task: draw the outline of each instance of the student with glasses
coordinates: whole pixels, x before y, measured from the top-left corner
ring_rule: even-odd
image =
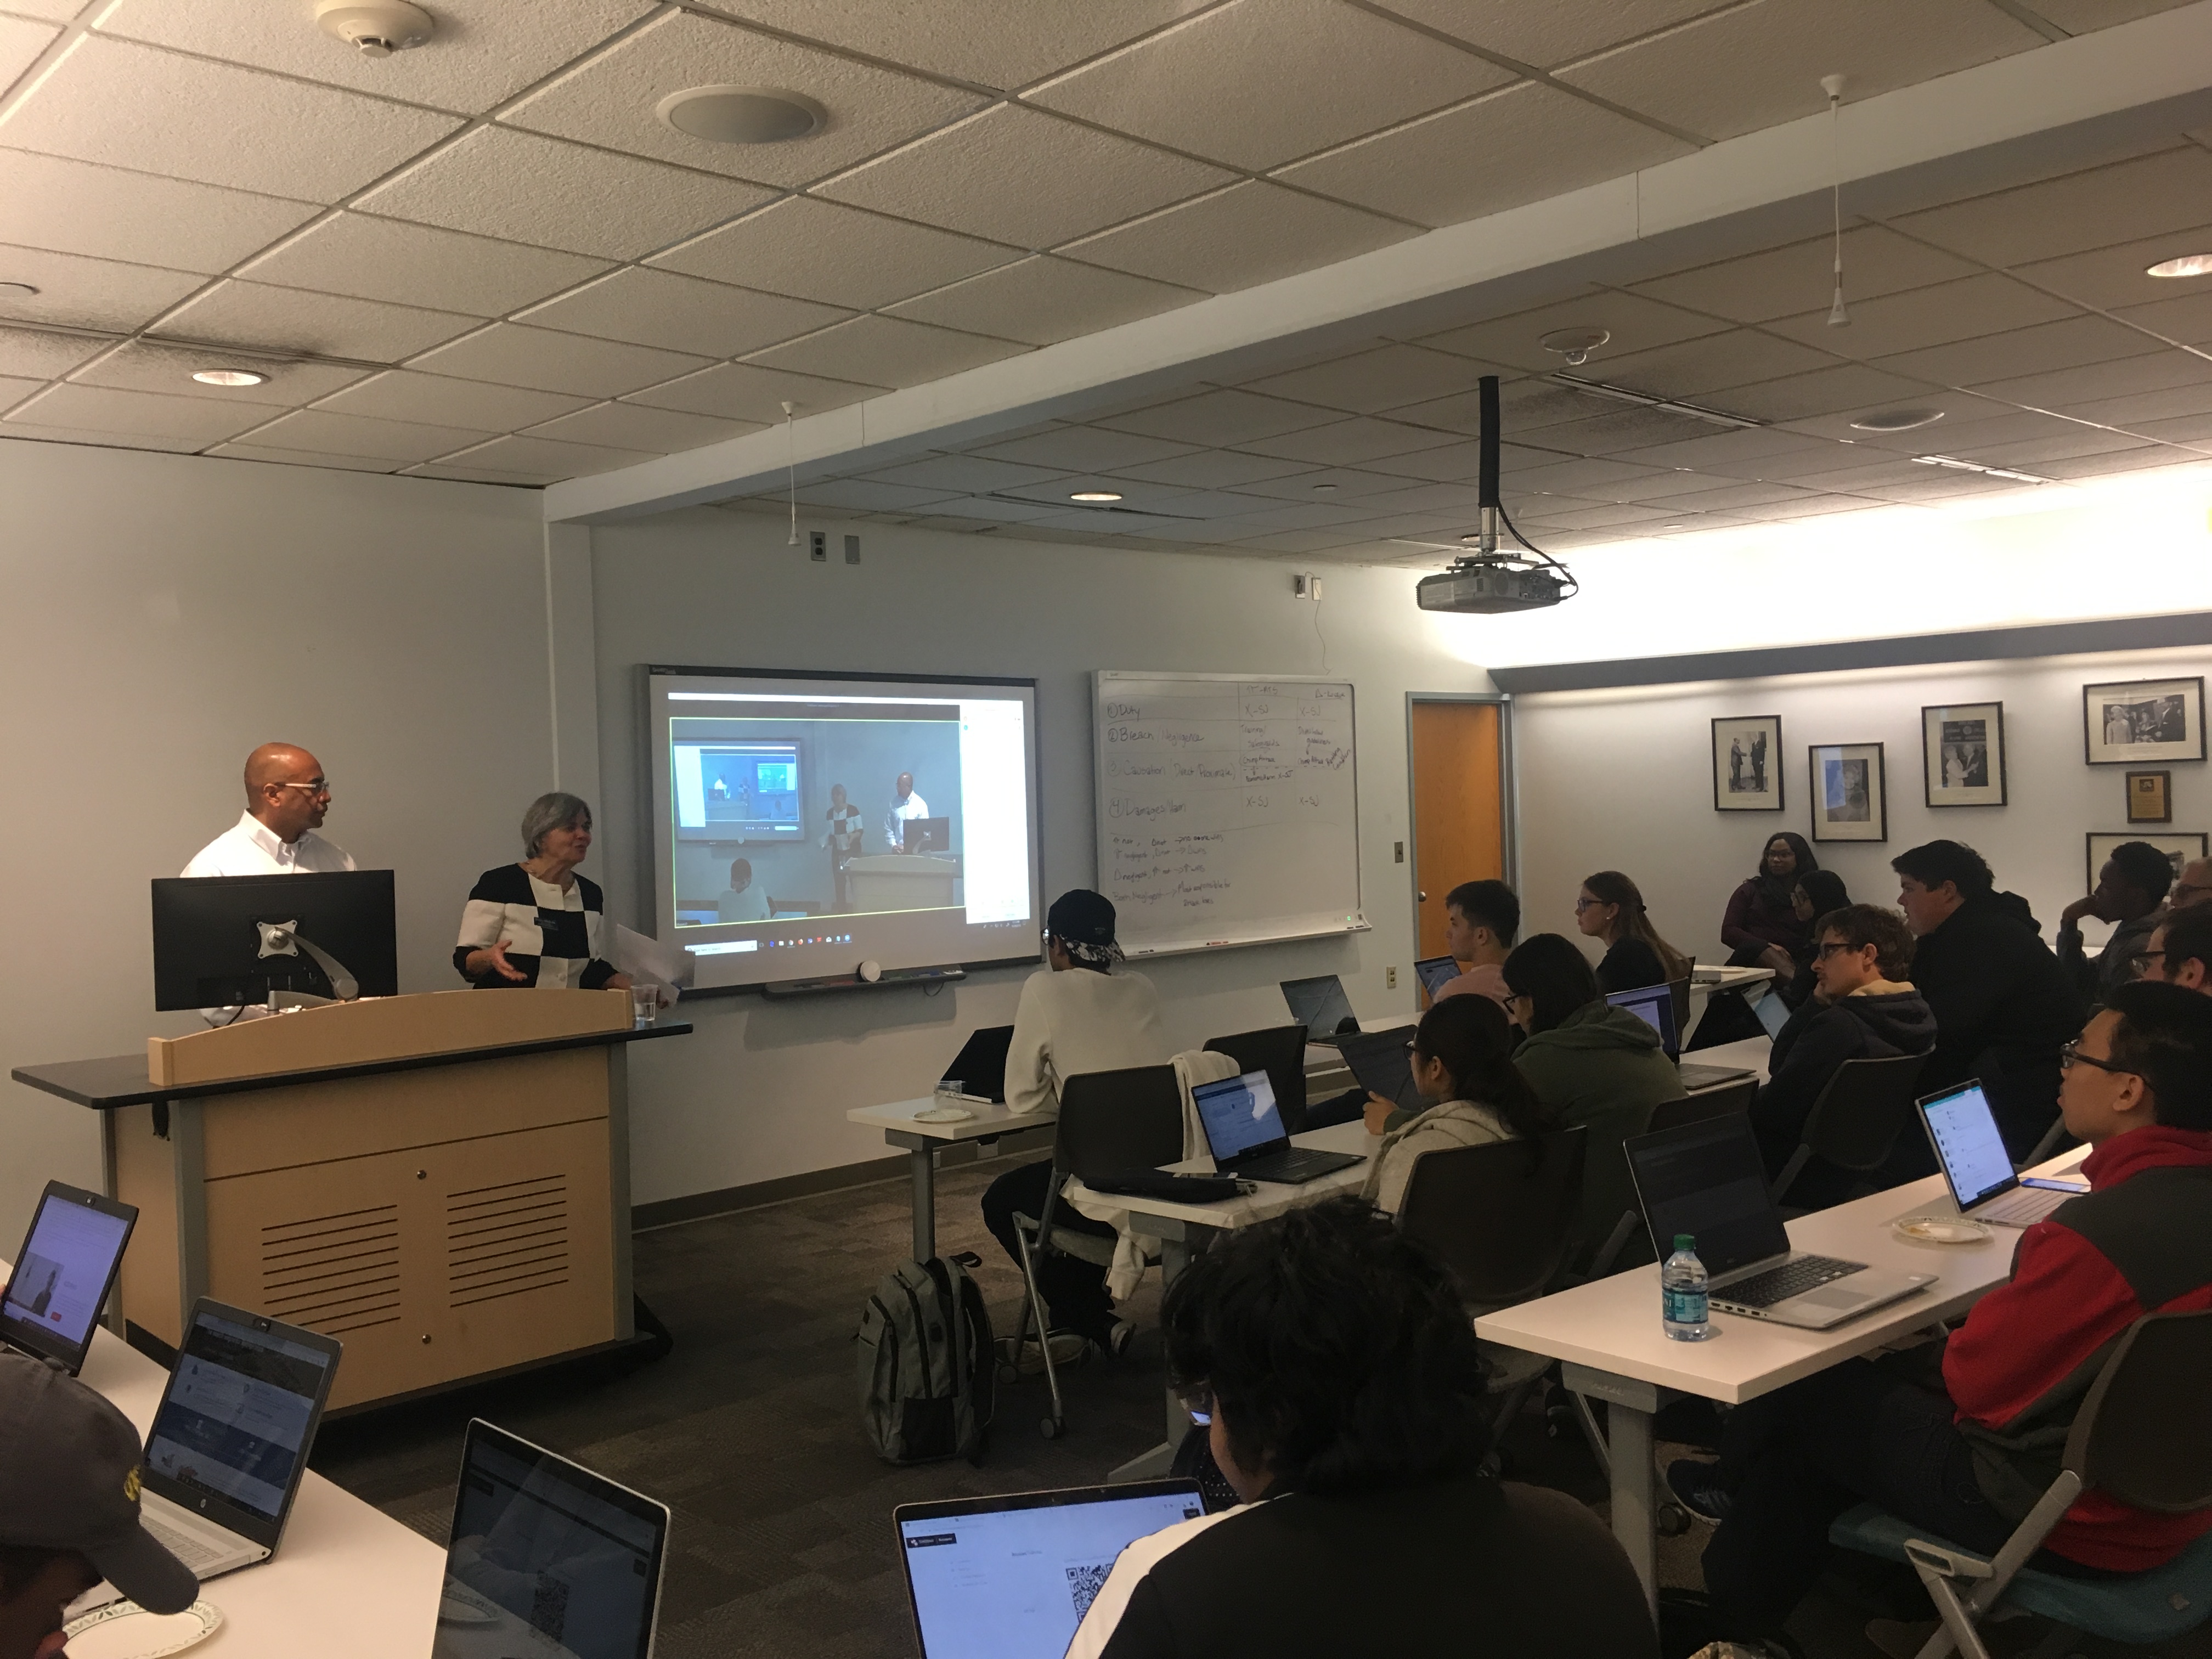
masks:
[[[2197,906],[2169,914],[2153,933],[2146,950],[2135,955],[2130,966],[2136,977],[2160,981],[2212,996],[2212,906]]]
[[[320,763],[311,752],[294,744],[268,742],[254,749],[246,758],[244,771],[246,808],[238,822],[200,850],[180,872],[189,878],[353,871],[356,861],[344,851],[318,834],[331,805],[331,789]]]

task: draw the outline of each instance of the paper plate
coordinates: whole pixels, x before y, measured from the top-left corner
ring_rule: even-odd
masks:
[[[1992,1228],[1986,1223],[1956,1215],[1917,1215],[1898,1218],[1893,1224],[1893,1230],[1901,1237],[1917,1243],[1940,1244],[1961,1244],[1982,1242],[1993,1237]]]
[[[449,1589],[441,1598],[438,1615],[439,1623],[451,1626],[469,1626],[499,1624],[502,1616],[495,1607],[488,1607],[469,1597],[455,1594]]]
[[[216,1606],[202,1599],[179,1614],[155,1614],[128,1601],[111,1602],[66,1626],[69,1659],[158,1659],[189,1650],[215,1632],[223,1624],[223,1615]]]
[[[928,1123],[945,1123],[966,1121],[973,1118],[975,1114],[966,1108],[948,1106],[927,1109],[914,1114],[914,1121]]]

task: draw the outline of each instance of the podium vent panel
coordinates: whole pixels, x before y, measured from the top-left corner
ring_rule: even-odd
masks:
[[[557,1173],[448,1194],[447,1213],[447,1305],[462,1308],[568,1284],[571,1275],[571,1225],[569,1179],[565,1173]]]
[[[273,1224],[260,1228],[260,1311],[332,1336],[397,1322],[401,1304],[398,1206],[392,1204]]]

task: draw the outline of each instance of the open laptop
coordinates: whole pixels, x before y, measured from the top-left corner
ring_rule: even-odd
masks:
[[[1772,1200],[1749,1117],[1733,1113],[1629,1139],[1625,1144],[1638,1196],[1658,1255],[1663,1261],[1678,1234],[1693,1235],[1696,1252],[1708,1272],[1711,1304],[1718,1310],[1796,1327],[1824,1330],[1935,1283],[1933,1274],[1906,1274],[1791,1249],[1781,1211]]]
[[[1305,1027],[1309,1042],[1334,1045],[1341,1034],[1358,1032],[1359,1024],[1337,975],[1333,974],[1279,982],[1292,1018]]]
[[[1959,1212],[1973,1219],[2023,1229],[2045,1218],[2070,1198],[2088,1191],[2087,1182],[2052,1182],[2016,1175],[1979,1081],[1972,1080],[1920,1099],[1916,1104]]]
[[[1380,1031],[1355,1034],[1340,1039],[1337,1047],[1359,1087],[1416,1113],[1430,1103],[1420,1096],[1412,1079],[1410,1046],[1417,1028],[1410,1024]]]
[[[1686,1090],[1697,1090],[1744,1079],[1753,1075],[1747,1068],[1685,1063],[1680,1059],[1677,986],[1681,987],[1680,996],[1686,996],[1686,980],[1672,984],[1664,983],[1608,994],[1606,1000],[1610,1005],[1631,1011],[1658,1031],[1663,1052],[1676,1066]]]
[[[1121,1552],[1133,1541],[1203,1514],[1203,1501],[1194,1480],[1164,1480],[900,1505],[893,1518],[923,1659],[1061,1659]]]
[[[964,1097],[1001,1103],[1005,1101],[1005,1073],[1014,1027],[1008,1025],[979,1028],[969,1036],[951,1065],[940,1074],[943,1078],[960,1080]]]
[[[504,1659],[526,1655],[553,1659],[647,1659],[653,1647],[670,1517],[667,1507],[479,1419],[467,1427],[431,1659]]]
[[[0,1346],[61,1364],[72,1376],[81,1371],[100,1313],[109,1296],[138,1212],[135,1207],[57,1182],[47,1182],[0,1299]]]
[[[1462,970],[1455,959],[1448,955],[1416,961],[1413,970],[1431,1003],[1435,1001],[1444,986],[1461,975]]]
[[[1364,1155],[1292,1147],[1266,1071],[1255,1070],[1235,1078],[1193,1085],[1192,1094],[1218,1172],[1243,1179],[1297,1186],[1364,1161]]]

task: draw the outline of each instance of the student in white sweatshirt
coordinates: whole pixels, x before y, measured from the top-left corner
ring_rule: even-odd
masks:
[[[1370,1131],[1384,1137],[1370,1163],[1363,1197],[1393,1215],[1401,1208],[1417,1159],[1425,1152],[1541,1135],[1558,1127],[1513,1064],[1511,1030],[1504,1011],[1486,995],[1443,997],[1425,1013],[1411,1044],[1411,1070],[1416,1087],[1428,1105],[1395,1128],[1382,1132],[1395,1103],[1370,1094],[1366,1119]]]
[[[1056,900],[1048,912],[1044,941],[1049,969],[1031,975],[1020,994],[1006,1064],[1005,1091],[1009,1111],[1025,1114],[1057,1103],[1060,1084],[1075,1074],[1169,1063],[1173,1051],[1162,1022],[1158,994],[1141,975],[1114,971],[1122,957],[1115,940],[1115,913],[1110,901],[1089,890],[1073,890]],[[1073,1333],[1118,1352],[1126,1347],[1131,1328],[1115,1318],[1102,1267],[1047,1251],[1036,1263],[1039,1285],[1058,1332]],[[1010,1171],[992,1184],[981,1201],[986,1224],[1018,1265],[1013,1215],[1040,1216],[1050,1184],[1053,1164],[1047,1160]],[[1112,1237],[1114,1231],[1064,1206],[1056,1210],[1054,1225]]]

